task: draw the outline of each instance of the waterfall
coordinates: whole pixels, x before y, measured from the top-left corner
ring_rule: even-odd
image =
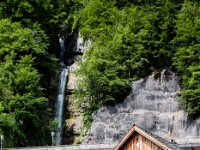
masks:
[[[60,48],[61,52],[60,55],[60,59],[59,64],[63,67],[65,67],[64,59],[64,55],[65,49],[64,40],[61,38],[59,38]]]
[[[54,120],[56,120],[58,124],[57,123],[57,127],[55,137],[55,141],[57,145],[60,145],[61,141],[62,127],[63,110],[63,106],[65,97],[65,89],[68,72],[68,69],[63,69],[63,70],[60,75],[58,87],[57,99],[55,105],[55,113]]]
[[[59,40],[61,52],[59,64],[63,67],[64,67],[60,75],[59,79],[57,96],[56,103],[55,101],[54,120],[58,121],[57,122],[57,126],[55,132],[55,141],[56,145],[60,145],[61,143],[62,137],[61,139],[62,133],[62,128],[63,112],[63,108],[65,96],[65,90],[67,79],[68,74],[68,70],[65,65],[63,58],[65,50],[64,41],[60,38]]]

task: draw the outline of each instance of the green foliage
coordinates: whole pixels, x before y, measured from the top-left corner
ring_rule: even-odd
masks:
[[[81,26],[80,27],[80,31],[85,38],[89,37],[93,39],[99,37],[102,33],[102,36],[106,37],[106,34],[109,34],[111,27],[115,20],[112,19],[112,14],[113,16],[116,12],[116,10],[114,6],[115,3],[113,1],[109,1],[109,2],[105,0],[102,1],[98,0],[92,0],[94,1],[89,1],[85,8],[81,11],[80,22]]]
[[[2,119],[0,126],[0,130],[4,131],[5,137],[7,137],[8,141],[12,141],[13,145],[43,145],[45,140],[44,133],[45,129],[42,130],[42,117],[48,113],[47,104],[46,106],[47,99],[43,95],[43,89],[40,84],[40,80],[41,76],[38,71],[35,67],[35,61],[38,61],[38,59],[33,57],[39,55],[45,55],[47,54],[45,50],[47,46],[45,39],[45,34],[41,34],[42,32],[22,27],[19,23],[11,23],[10,20],[4,19],[0,21],[0,67],[1,65],[0,72],[0,94],[1,92],[0,98],[1,110],[3,113]],[[9,120],[3,118],[7,117]]]
[[[49,127],[50,131],[55,132],[56,130],[56,128],[58,124],[57,120],[50,120],[49,125]]]
[[[199,65],[200,59],[199,54],[200,44],[199,46],[200,39],[199,35],[200,23],[200,8],[199,3],[195,2],[185,1],[185,2],[182,7],[182,8],[177,17],[176,24],[176,31],[177,35],[175,39],[174,38],[174,43],[176,43],[177,47],[177,51],[174,57],[174,64],[177,68],[178,72],[181,74],[182,78],[182,87],[183,89],[182,96],[181,100],[183,108],[184,108],[191,114],[195,114],[200,112],[199,93],[200,89],[199,84],[200,83],[199,76],[200,67]]]
[[[105,1],[93,0],[88,2],[88,3],[81,12],[80,29],[81,34],[88,39],[92,40],[92,45],[85,53],[83,60],[79,63],[80,69],[75,73],[81,78],[77,89],[74,95],[79,101],[80,104],[86,104],[85,116],[89,118],[85,120],[91,121],[90,115],[93,111],[101,106],[109,103],[114,104],[120,102],[129,93],[130,87],[130,81],[134,78],[138,78],[143,77],[151,73],[155,69],[170,66],[172,62],[172,57],[176,51],[171,43],[171,41],[175,36],[174,20],[181,4],[169,0],[163,1],[154,1],[148,3],[136,2],[132,5],[129,3],[126,4],[122,1]],[[120,8],[119,6],[120,2],[124,4]]]
[[[75,96],[79,101],[79,103],[83,103],[87,105],[85,115],[89,116],[94,110],[108,102],[113,101],[117,102],[125,96],[128,91],[131,79],[143,77],[147,75],[155,69],[168,67],[173,64],[182,77],[182,96],[180,99],[182,106],[187,110],[189,114],[195,114],[200,112],[199,94],[199,38],[199,23],[200,9],[199,2],[195,1],[181,1],[168,0],[162,1],[158,0],[154,1],[136,1],[132,2],[120,0],[107,2],[105,1],[93,0],[88,2],[80,13],[80,31],[83,36],[92,41],[91,47],[87,50],[83,60],[79,63],[80,68],[76,73],[81,76],[80,81]]]
[[[77,27],[74,22],[74,15],[83,4],[80,0],[28,0],[6,0],[0,2],[0,67],[0,103],[1,105],[0,110],[8,116],[8,119],[11,115],[16,124],[12,131],[7,132],[7,128],[5,132],[0,125],[0,132],[2,128],[5,133],[6,140],[12,142],[6,146],[10,147],[14,146],[41,145],[46,145],[49,141],[49,129],[43,124],[44,116],[48,114],[49,110],[47,107],[47,98],[48,90],[46,90],[49,86],[49,78],[54,75],[57,65],[55,55],[59,49],[58,34],[65,35],[71,34],[73,27],[74,31]],[[16,136],[13,140],[9,135]]]
[[[46,90],[49,86],[49,78],[54,75],[57,64],[55,56],[59,50],[58,34],[65,35],[71,34],[73,27],[74,31],[77,27],[74,22],[74,13],[78,12],[79,8],[82,7],[83,2],[79,0],[28,0],[6,0],[0,2],[0,63],[1,67],[0,78],[0,103],[2,106],[3,113],[7,114],[8,116],[12,114],[16,122],[16,130],[14,130],[10,133],[6,132],[7,141],[13,141],[9,146],[45,145],[48,143],[49,129],[42,123],[44,116],[50,111],[47,107],[47,98],[48,90]],[[14,135],[14,139],[8,136],[9,134]]]
[[[96,109],[107,104],[114,104],[122,101],[130,90],[130,84],[132,79],[144,77],[149,74],[155,69],[168,67],[173,64],[177,69],[182,78],[182,96],[180,100],[183,107],[191,114],[195,114],[200,112],[199,94],[200,90],[199,43],[200,7],[198,1],[168,0],[136,0],[132,1],[118,0],[31,0],[6,0],[0,2],[0,93],[0,133],[4,134],[6,141],[4,144],[8,147],[34,145],[46,145],[49,141],[49,133],[57,123],[52,120],[47,128],[42,122],[45,115],[49,113],[46,95],[48,86],[49,76],[55,72],[56,64],[56,59],[52,56],[59,48],[58,35],[70,36],[72,32],[78,29],[83,37],[92,41],[90,48],[85,52],[84,57],[79,63],[80,69],[75,72],[80,78],[77,88],[74,92],[74,97],[78,99],[79,105],[85,106],[84,117],[84,128],[88,128],[92,120],[91,113]]]
[[[3,112],[3,107],[1,103],[0,104],[0,134],[5,136],[4,137],[3,143],[4,147],[13,147],[14,145],[14,139],[15,137],[13,135],[14,131],[16,131],[17,127],[16,128],[16,123],[13,113],[9,114]]]

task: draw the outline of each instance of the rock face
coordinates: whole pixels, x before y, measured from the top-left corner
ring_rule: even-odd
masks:
[[[84,50],[84,42],[83,38],[78,36],[78,33],[75,33],[72,40],[67,49],[69,50],[68,54],[69,54],[67,58],[66,57],[66,62],[68,65],[68,72],[69,70],[68,76],[68,80],[66,88],[65,106],[64,109],[64,119],[66,123],[67,124],[63,125],[64,130],[62,140],[62,144],[73,144],[76,140],[79,135],[80,130],[81,132],[82,124],[82,117],[80,116],[81,112],[75,105],[75,101],[73,98],[72,93],[75,88],[78,77],[72,72],[78,69],[76,62],[77,61],[82,58],[80,56],[83,54]]]
[[[146,78],[131,82],[132,90],[130,94],[124,99],[123,103],[117,104],[114,106],[109,106],[103,107],[99,109],[93,113],[93,122],[91,127],[87,135],[86,142],[88,138],[94,139],[96,143],[114,143],[119,142],[134,124],[136,124],[166,139],[172,140],[170,139],[178,140],[182,139],[182,144],[187,139],[195,139],[199,137],[200,132],[199,128],[200,122],[199,118],[194,118],[182,110],[178,101],[179,96],[181,96],[181,89],[179,85],[180,78],[174,73],[167,69],[154,72]]]
[[[85,143],[90,138],[95,140],[95,143],[118,143],[135,123],[136,124],[168,140],[173,140],[178,143],[183,144],[190,142],[191,143],[200,143],[200,117],[196,118],[187,114],[184,110],[181,109],[178,99],[181,96],[180,79],[176,74],[168,69],[155,71],[147,77],[131,82],[132,89],[129,95],[124,100],[122,103],[111,106],[102,107],[93,113],[93,122],[91,127],[85,137]],[[69,44],[70,54],[71,56],[66,59],[69,65],[69,74],[67,88],[68,95],[67,93],[65,100],[65,118],[70,123],[69,130],[65,129],[65,135],[63,144],[71,144],[77,139],[75,134],[80,132],[83,124],[80,110],[77,110],[74,105],[75,101],[71,95],[78,79],[72,72],[78,68],[75,62],[80,59],[84,60],[84,56],[79,58],[91,45],[92,41],[83,41],[83,38],[78,38],[78,34],[75,34],[73,44]],[[71,118],[72,116],[76,118]]]

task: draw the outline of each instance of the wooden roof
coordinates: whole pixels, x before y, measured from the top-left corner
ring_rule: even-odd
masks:
[[[140,128],[142,127],[137,126],[134,124],[132,128],[130,130],[121,141],[114,149],[115,150],[119,150],[125,143],[130,137],[134,132],[136,132],[145,137],[149,140],[152,141],[152,142],[166,150],[183,150],[174,143],[168,141],[154,134],[147,130]]]

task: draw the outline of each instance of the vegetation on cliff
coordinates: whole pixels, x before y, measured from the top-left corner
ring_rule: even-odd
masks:
[[[81,33],[86,39],[90,39],[92,42],[90,49],[86,51],[83,61],[79,62],[80,68],[76,73],[82,77],[79,87],[74,96],[79,99],[80,104],[85,103],[88,105],[85,114],[89,114],[102,105],[120,102],[125,95],[129,92],[130,82],[132,79],[144,77],[156,69],[173,66],[182,78],[181,84],[182,88],[182,95],[180,101],[184,109],[190,114],[197,114],[200,112],[199,93],[199,63],[200,59],[199,50],[199,18],[200,7],[198,1],[166,0],[162,1],[158,0],[152,1],[134,1],[134,2],[119,0],[116,1],[96,0],[89,1],[85,0],[86,5],[80,13],[80,24],[79,28]]]
[[[200,36],[199,32],[200,26],[200,7],[199,2],[187,1],[182,5],[182,7],[180,11],[177,16],[175,29],[176,27],[176,36],[173,40],[174,45],[176,45],[176,52],[174,57],[173,58],[173,63],[176,67],[182,78],[182,89],[183,89],[182,93],[181,102],[183,107],[187,110],[189,114],[198,114],[200,111],[200,85],[199,87],[200,79],[200,45]]]
[[[3,143],[5,147],[36,145],[46,145],[51,143],[50,134],[50,128],[45,125],[43,121],[45,115],[49,113],[47,103],[49,76],[53,74],[57,66],[57,61],[54,55],[59,56],[59,52],[58,35],[70,35],[72,31],[78,29],[83,37],[92,41],[92,45],[85,53],[83,61],[79,62],[80,68],[76,73],[81,76],[78,88],[74,91],[74,95],[78,100],[80,104],[85,103],[87,107],[84,113],[88,118],[88,124],[91,120],[91,113],[96,109],[105,104],[114,104],[120,102],[129,93],[130,87],[130,82],[134,79],[144,77],[156,69],[174,66],[179,74],[182,78],[182,95],[180,101],[183,107],[191,114],[198,114],[200,110],[199,95],[200,91],[199,42],[200,6],[198,1],[184,0],[137,0],[133,1],[121,0],[23,0],[6,0],[0,3],[0,113],[0,134],[4,135],[5,139]]]

